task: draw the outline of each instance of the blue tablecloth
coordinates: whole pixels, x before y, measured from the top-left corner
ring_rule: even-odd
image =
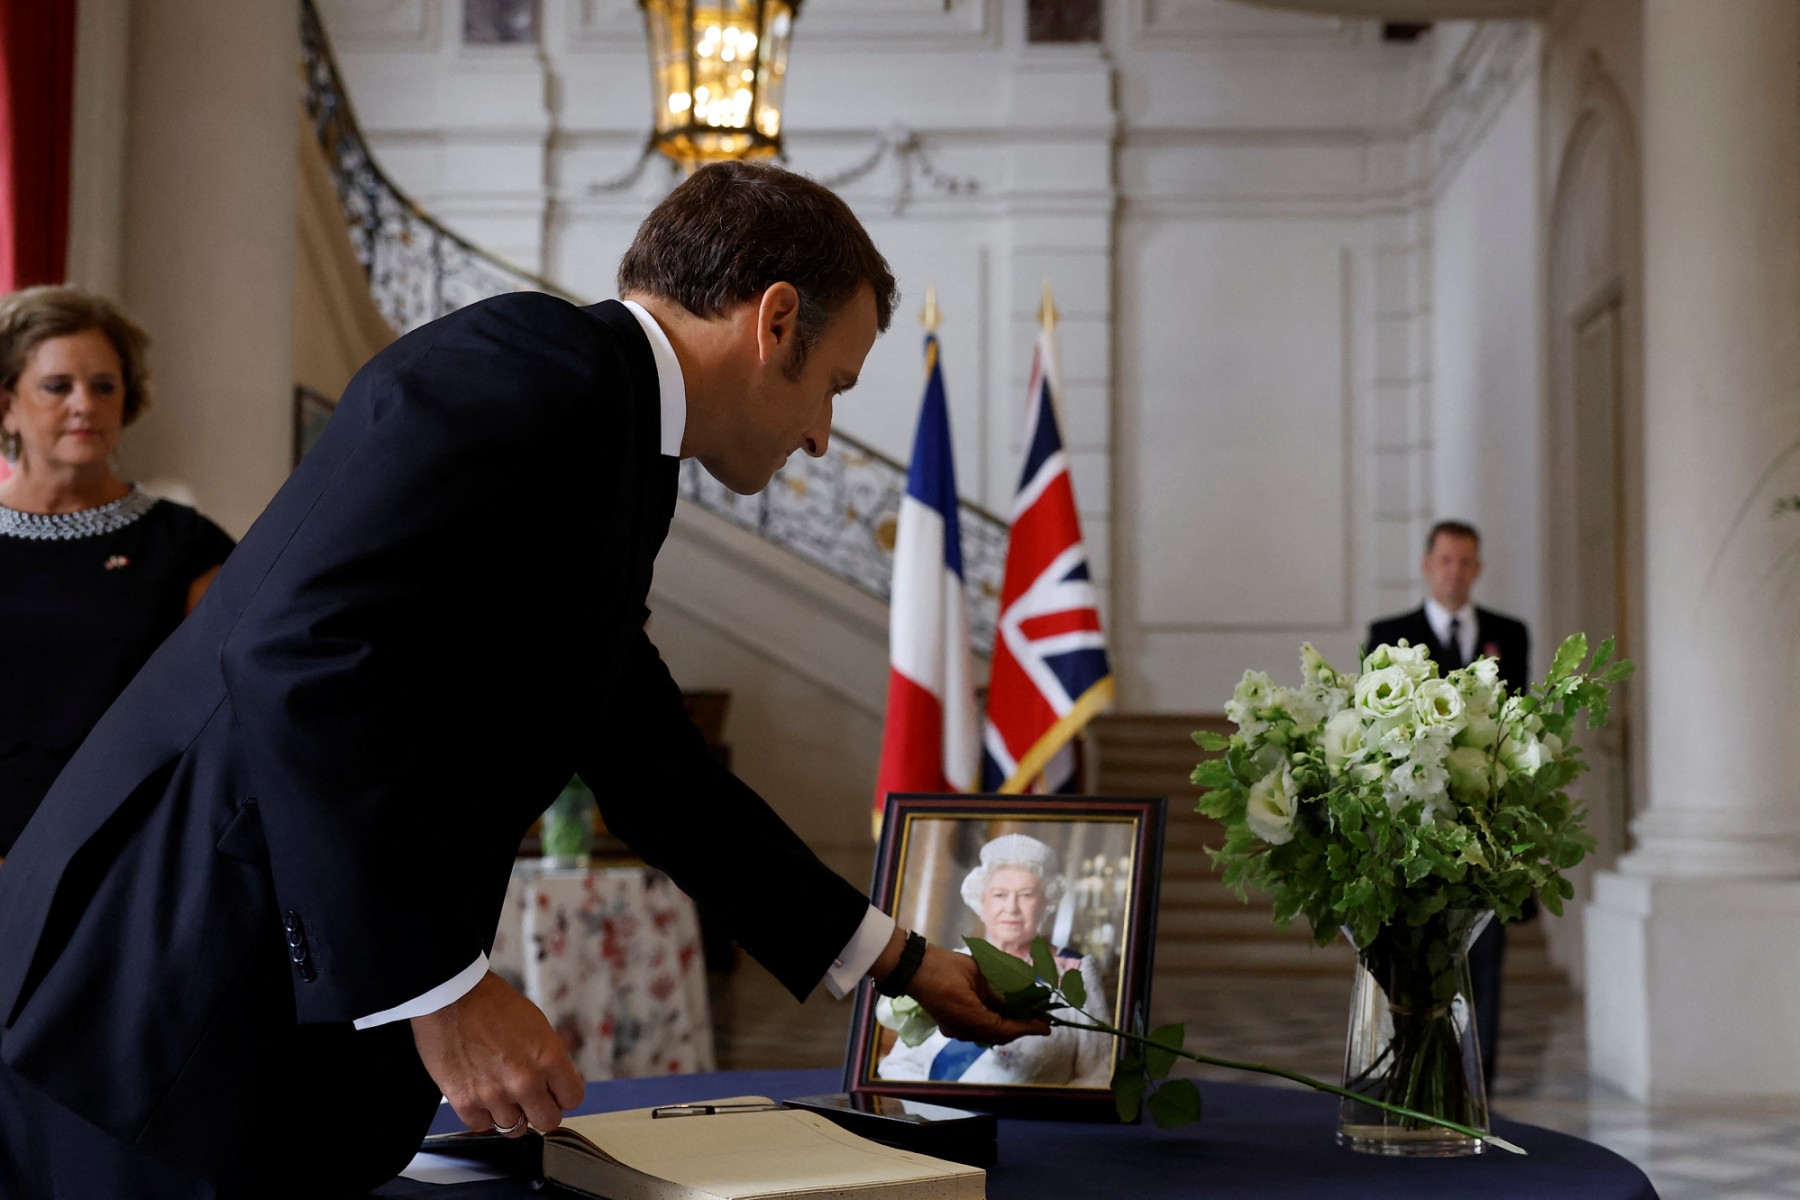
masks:
[[[1640,1169],[1609,1150],[1569,1135],[1501,1120],[1496,1131],[1531,1151],[1525,1158],[1493,1150],[1471,1159],[1399,1160],[1359,1154],[1335,1146],[1336,1100],[1324,1094],[1243,1084],[1204,1083],[1204,1119],[1183,1129],[1002,1119],[997,1164],[988,1173],[989,1200],[1044,1200],[1048,1197],[1104,1197],[1134,1200],[1255,1197],[1276,1200],[1377,1196],[1387,1200],[1530,1200],[1565,1196],[1582,1200],[1656,1200],[1655,1190]],[[841,1074],[835,1070],[718,1073],[610,1081],[590,1085],[581,1112],[598,1112],[735,1095],[768,1095],[776,1099],[841,1090]],[[546,1195],[524,1182],[496,1181],[437,1186],[398,1179],[373,1193],[378,1197],[507,1200]],[[434,1131],[461,1128],[447,1110]]]

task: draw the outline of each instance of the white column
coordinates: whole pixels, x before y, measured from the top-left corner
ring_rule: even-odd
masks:
[[[1800,606],[1800,564],[1782,560],[1800,541],[1800,516],[1770,519],[1772,498],[1800,490],[1800,453],[1781,458],[1800,438],[1800,6],[1791,0],[1647,0],[1644,6],[1645,422],[1646,642],[1641,663],[1648,710],[1648,808],[1632,828],[1638,844],[1613,873],[1600,875],[1588,920],[1589,1041],[1594,1072],[1638,1095],[1800,1093],[1800,957],[1787,950],[1800,919],[1800,735],[1795,666]]]

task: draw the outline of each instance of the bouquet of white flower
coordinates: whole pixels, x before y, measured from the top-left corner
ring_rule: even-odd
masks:
[[[1589,729],[1603,724],[1609,713],[1608,685],[1630,676],[1632,664],[1613,660],[1613,640],[1602,643],[1586,671],[1587,639],[1579,633],[1564,641],[1542,688],[1510,695],[1486,657],[1441,679],[1423,647],[1380,645],[1364,658],[1360,675],[1340,674],[1309,645],[1302,647],[1302,685],[1290,690],[1257,671],[1246,672],[1226,710],[1236,735],[1194,734],[1201,747],[1224,753],[1197,766],[1192,780],[1207,789],[1198,808],[1225,824],[1225,844],[1209,851],[1240,896],[1250,887],[1271,894],[1278,924],[1304,914],[1321,945],[1345,928],[1360,947],[1397,922],[1415,925],[1446,910],[1493,911],[1501,921],[1512,920],[1535,892],[1554,914],[1574,891],[1562,874],[1594,848],[1579,811],[1564,789],[1585,767],[1570,737],[1584,709]]]

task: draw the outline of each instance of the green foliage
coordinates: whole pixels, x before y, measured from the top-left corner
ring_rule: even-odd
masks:
[[[1202,1113],[1202,1101],[1197,1087],[1191,1079],[1181,1078],[1161,1083],[1150,1095],[1148,1105],[1153,1119],[1159,1128],[1168,1129],[1198,1121]]]

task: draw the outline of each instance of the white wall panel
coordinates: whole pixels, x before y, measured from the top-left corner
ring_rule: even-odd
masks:
[[[1347,446],[1351,395],[1346,345],[1352,331],[1347,255],[1350,230],[1308,223],[1163,221],[1127,223],[1121,239],[1120,399],[1132,427],[1119,448],[1125,462],[1119,509],[1135,517],[1135,543],[1127,581],[1135,596],[1131,617],[1147,629],[1309,628],[1338,626],[1349,620],[1346,530],[1352,505]]]

